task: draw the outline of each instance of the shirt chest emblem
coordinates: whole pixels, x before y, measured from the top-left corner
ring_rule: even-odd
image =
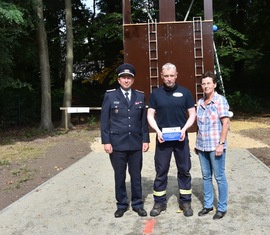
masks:
[[[176,92],[172,94],[174,95],[172,96],[177,97],[182,97],[184,95],[180,92]]]

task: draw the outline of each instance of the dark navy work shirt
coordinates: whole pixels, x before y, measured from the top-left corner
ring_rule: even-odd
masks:
[[[194,101],[191,92],[187,89],[181,86],[177,85],[177,88],[173,91],[167,91],[162,87],[154,90],[150,97],[149,102],[149,108],[155,109],[156,113],[156,121],[159,128],[170,127],[176,127],[180,126],[182,128],[185,124],[187,120],[187,110],[194,107]]]

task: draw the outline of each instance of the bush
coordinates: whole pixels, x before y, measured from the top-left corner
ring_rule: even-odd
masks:
[[[262,109],[263,110],[258,100],[257,99],[246,94],[241,94],[241,92],[240,91],[236,91],[234,94],[226,96],[229,103],[231,109],[237,112],[241,112],[245,113],[254,114],[262,113]]]

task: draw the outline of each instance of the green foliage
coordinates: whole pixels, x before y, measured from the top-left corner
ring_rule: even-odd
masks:
[[[6,89],[8,87],[13,87],[15,88],[29,86],[27,87],[31,87],[30,84],[23,81],[19,78],[14,77],[14,72],[16,69],[16,60],[21,57],[18,48],[25,46],[24,41],[22,37],[28,37],[28,30],[33,28],[33,22],[30,17],[25,17],[27,15],[27,10],[21,6],[14,4],[17,2],[13,0],[11,4],[10,1],[1,1],[0,4],[0,55],[1,53],[0,62],[0,90]],[[26,4],[27,0],[23,3]]]
[[[36,112],[35,110],[39,110],[40,104],[40,99],[39,94],[32,90],[29,90],[27,87],[18,89],[16,88],[7,88],[2,90],[0,94],[0,107],[1,105],[0,114],[0,128],[3,129],[9,126],[22,125],[38,122],[40,116],[40,112]]]
[[[19,79],[15,79],[8,76],[3,75],[0,83],[0,90],[2,90],[8,88],[20,89],[21,88],[27,88],[30,92],[32,89],[32,87],[30,83],[20,81]]]
[[[94,125],[97,123],[96,117],[93,115],[89,115],[91,116],[87,118],[87,121],[88,125],[91,125],[89,126]]]
[[[0,159],[0,166],[4,166],[9,165],[11,164],[9,160],[5,159]]]
[[[21,184],[34,178],[33,177],[34,172],[32,170],[28,169],[26,165],[24,165],[19,168],[19,169],[11,171],[11,173],[13,176],[18,178],[14,183],[12,186],[11,184],[9,188],[15,188],[19,189],[21,186]],[[6,189],[8,189],[7,187]]]
[[[257,101],[261,103],[269,93],[270,80],[268,74],[270,73],[269,58],[270,57],[269,30],[270,16],[269,18],[270,8],[269,1],[264,0],[260,1],[226,1],[219,1],[214,4],[214,23],[219,27],[218,31],[214,33],[215,42],[221,66],[221,72],[226,83],[225,89],[229,89],[231,91],[240,91],[243,93],[251,94],[259,99]],[[256,79],[257,83],[254,83],[254,79]]]
[[[122,14],[115,12],[116,13],[106,14],[99,14],[99,16],[95,19],[96,23],[95,27],[100,29],[95,31],[95,40],[103,42],[104,41],[109,42],[107,43],[113,42],[116,40],[122,39],[122,25],[121,27],[122,19]]]
[[[153,1],[133,1],[132,4],[132,10],[131,8],[132,15],[131,15],[133,24],[134,23],[143,23],[147,22],[149,18],[148,13],[153,19],[157,19],[157,10],[154,6],[154,5]]]
[[[225,87],[226,94],[232,93],[230,104],[238,109],[250,111],[251,107],[253,111],[259,112],[263,100],[268,105],[270,81],[269,77],[270,71],[270,45],[269,41],[270,35],[269,27],[270,23],[270,2],[265,0],[245,1],[233,1],[226,0],[214,2],[214,22],[220,29],[214,33],[215,41]],[[1,107],[0,114],[0,128],[5,128],[9,125],[15,125],[34,124],[40,120],[40,89],[41,85],[38,52],[35,27],[37,18],[32,5],[37,1],[29,0],[0,0],[0,103]],[[115,70],[118,64],[123,61],[122,0],[96,0],[98,11],[91,9],[86,9],[81,0],[72,0],[73,14],[74,46],[74,70],[73,95],[81,98],[78,105],[93,106],[100,106],[102,102],[102,97],[106,89],[110,89],[116,86],[116,79]],[[43,0],[45,24],[48,40],[51,75],[52,109],[53,120],[59,120],[61,113],[59,109],[62,105],[65,74],[65,61],[66,55],[65,40],[65,21],[64,0],[57,1]],[[132,23],[146,22],[149,16],[145,10],[147,7],[153,18],[158,18],[158,0],[136,0],[131,1]],[[176,0],[176,20],[183,20],[191,1],[184,1]],[[203,16],[203,1],[195,1],[187,20],[192,20],[191,16]]]
[[[237,112],[241,112],[253,114],[257,114],[262,112],[262,108],[259,101],[257,99],[246,94],[243,94],[239,91],[238,91],[231,95],[227,95],[227,99],[232,109],[233,110]]]
[[[14,23],[18,25],[23,24],[24,24],[23,14],[14,4],[10,3],[0,2],[0,20],[2,24],[5,24],[9,25]]]
[[[254,61],[259,61],[262,57],[262,53],[257,49],[249,48],[248,44],[248,40],[247,36],[232,28],[227,22],[217,21],[218,26],[221,30],[215,33],[215,42],[220,62],[221,62],[221,67],[222,73],[227,80],[229,80],[235,68],[235,63],[241,61],[245,62],[245,67],[247,70],[254,69]]]

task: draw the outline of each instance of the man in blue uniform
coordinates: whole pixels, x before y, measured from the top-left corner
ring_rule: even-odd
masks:
[[[114,170],[115,184],[115,194],[117,202],[117,209],[114,214],[116,218],[122,217],[127,210],[129,205],[125,184],[127,165],[131,180],[131,204],[133,211],[137,212],[139,216],[147,216],[147,213],[143,207],[141,179],[142,159],[142,151],[146,152],[149,147],[149,132],[148,128],[144,93],[130,88],[134,82],[135,68],[130,64],[124,63],[117,68],[118,82],[120,84],[120,88],[112,90],[106,92],[102,106],[101,117],[101,137],[105,152],[109,154],[112,166]]]
[[[150,125],[157,133],[155,156],[155,163],[156,175],[154,183],[154,190],[153,194],[155,203],[153,208],[150,213],[151,216],[158,216],[162,211],[166,210],[167,201],[166,196],[166,190],[169,170],[172,153],[174,153],[175,160],[177,167],[177,176],[179,191],[179,206],[181,210],[183,210],[185,216],[193,216],[193,211],[191,207],[191,196],[192,192],[191,187],[191,176],[189,172],[191,167],[189,142],[187,134],[187,129],[192,126],[195,120],[196,114],[194,103],[191,92],[185,88],[176,84],[177,72],[175,65],[168,63],[162,67],[161,77],[163,80],[163,86],[154,90],[150,97],[147,119]],[[174,139],[165,139],[163,129],[180,130],[180,135]],[[186,116],[188,113],[188,119]]]

